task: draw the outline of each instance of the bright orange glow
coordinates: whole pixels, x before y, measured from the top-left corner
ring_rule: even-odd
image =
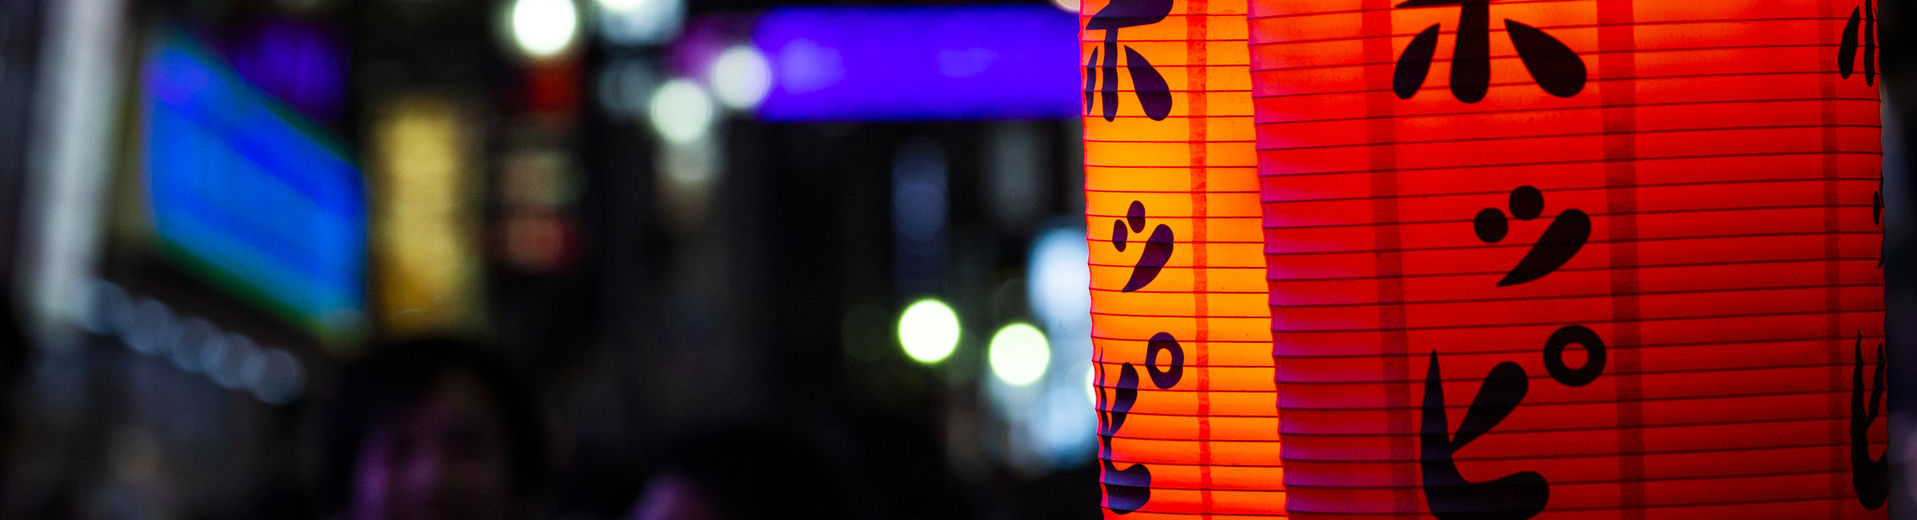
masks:
[[[1162,21],[1134,26],[1159,3],[1133,0],[1087,0],[1081,10],[1081,60],[1085,62],[1090,101],[1084,118],[1086,211],[1089,232],[1095,357],[1099,400],[1105,517],[1133,519],[1186,518],[1215,514],[1248,519],[1284,516],[1285,497],[1272,366],[1267,296],[1243,1],[1174,0]],[[1162,88],[1136,92],[1137,74],[1162,79]],[[1166,105],[1147,106],[1155,96]]]

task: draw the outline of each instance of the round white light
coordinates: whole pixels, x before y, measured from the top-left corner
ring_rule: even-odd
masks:
[[[1090,327],[1090,276],[1088,268],[1089,252],[1084,229],[1077,227],[1062,227],[1043,232],[1034,241],[1028,265],[1029,276],[1027,297],[1033,312],[1046,330],[1057,336],[1076,334],[1088,336]]]
[[[136,305],[133,324],[124,335],[123,339],[128,347],[139,353],[151,355],[169,353],[174,343],[179,339],[180,323],[173,310],[163,303],[150,298],[141,297]]]
[[[685,18],[685,0],[598,0],[597,35],[613,47],[667,44],[678,35]]]
[[[195,317],[187,319],[182,327],[179,339],[168,354],[177,368],[190,373],[199,373],[203,367],[201,363],[203,356],[200,351],[208,340],[224,333],[206,320]]]
[[[547,57],[557,54],[571,44],[577,33],[579,24],[578,13],[571,0],[516,0],[511,9],[510,17],[512,33],[516,43],[523,52],[534,57]]]
[[[736,110],[746,110],[756,107],[768,93],[772,84],[771,71],[768,61],[754,47],[747,45],[737,45],[726,50],[714,61],[710,73],[710,80],[715,95],[721,104]]]
[[[913,303],[900,315],[898,327],[898,338],[905,351],[913,360],[926,364],[935,364],[947,358],[955,349],[960,336],[960,326],[957,316],[947,304],[935,299],[926,299]]]
[[[715,118],[713,103],[707,93],[694,82],[681,78],[676,78],[663,84],[653,93],[649,105],[649,112],[653,127],[661,136],[673,143],[684,144],[696,141],[709,132]]]
[[[648,115],[650,97],[660,80],[647,61],[634,58],[611,58],[601,65],[595,87],[596,97],[602,108],[608,112],[637,120]]]
[[[598,0],[598,4],[606,11],[614,13],[625,13],[635,11],[644,6],[648,0]]]
[[[302,392],[306,382],[305,373],[299,361],[287,352],[275,348],[258,352],[246,360],[243,370],[243,384],[260,400],[267,403],[277,405],[287,404],[297,398]]]
[[[1002,381],[1015,386],[1023,386],[1037,381],[1044,375],[1050,359],[1050,349],[1046,337],[1036,328],[1026,323],[1013,323],[1002,328],[992,337],[988,353],[989,363],[994,374]]]
[[[223,340],[210,341],[202,352],[203,368],[216,384],[227,389],[239,389],[245,384],[247,363],[258,353],[259,348],[253,340],[245,336],[230,333],[223,336]]]

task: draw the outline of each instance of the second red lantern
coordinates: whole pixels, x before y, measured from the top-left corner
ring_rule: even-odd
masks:
[[[1250,33],[1273,335],[1290,511],[1297,518],[1881,518],[1885,491],[1882,348],[1884,309],[1881,265],[1879,103],[1870,65],[1874,27],[1869,9],[1777,0],[1692,2],[1598,1],[1319,0],[1253,2]]]

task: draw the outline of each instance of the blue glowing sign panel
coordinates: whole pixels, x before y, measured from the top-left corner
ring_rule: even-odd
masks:
[[[1074,118],[1081,108],[1076,16],[1045,5],[1024,6],[889,8],[781,8],[764,13],[754,29],[753,42],[771,65],[774,85],[758,109],[759,118],[770,121],[952,120]]]
[[[255,304],[272,309],[325,337],[351,332],[361,321],[365,299],[366,208],[361,176],[334,142],[279,102],[247,84],[190,39],[177,33],[155,36],[143,65],[142,113],[145,125],[143,170],[151,221],[167,258]]]

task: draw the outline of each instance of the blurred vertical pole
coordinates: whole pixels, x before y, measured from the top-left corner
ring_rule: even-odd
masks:
[[[46,14],[47,41],[40,62],[53,65],[38,77],[33,90],[45,96],[35,100],[34,129],[29,139],[28,176],[24,184],[21,250],[28,255],[15,269],[27,285],[30,333],[40,344],[55,348],[70,346],[80,337],[70,325],[88,305],[89,283],[99,246],[110,154],[103,147],[111,141],[113,99],[121,82],[116,68],[123,44],[124,1],[107,0],[91,2],[57,2]]]
[[[96,388],[85,381],[86,361],[80,354],[85,335],[74,324],[90,306],[90,288],[101,240],[110,154],[104,148],[111,135],[111,106],[120,82],[115,66],[122,59],[124,1],[112,0],[93,2],[50,2],[42,14],[44,22],[24,19],[20,24],[45,29],[38,62],[47,66],[33,78],[34,105],[29,116],[21,199],[17,260],[7,274],[18,279],[22,328],[29,342],[37,345],[26,406],[33,420],[21,423],[23,437],[44,440],[28,444],[33,448],[8,461],[8,507],[30,502],[30,483],[44,482],[47,466],[33,459],[49,453],[58,460],[99,460],[85,443]]]

